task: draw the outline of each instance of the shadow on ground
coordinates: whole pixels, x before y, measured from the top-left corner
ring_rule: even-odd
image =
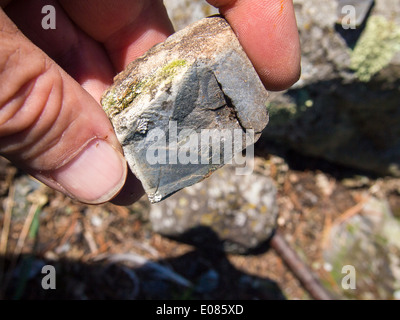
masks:
[[[180,256],[156,261],[148,261],[142,265],[138,265],[139,260],[136,254],[120,254],[99,256],[87,262],[66,260],[50,261],[38,256],[26,254],[21,256],[10,273],[10,264],[13,257],[0,257],[0,263],[6,271],[1,280],[3,299],[42,299],[46,300],[61,299],[146,299],[154,300],[163,299],[181,300],[200,299],[252,299],[281,300],[285,298],[279,286],[273,281],[267,278],[257,277],[243,272],[234,267],[222,251],[223,245],[212,230],[202,230],[202,236],[208,236],[207,246],[200,248],[194,246],[194,250]],[[56,290],[43,290],[42,281],[47,274],[41,272],[44,265],[51,265],[55,267],[56,275]],[[198,233],[198,229],[194,233],[185,235],[187,239]],[[9,284],[4,292],[4,286],[5,282]]]

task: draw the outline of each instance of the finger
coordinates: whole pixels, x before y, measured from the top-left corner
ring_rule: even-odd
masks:
[[[298,33],[292,0],[207,0],[210,4],[219,8],[221,14],[225,16],[237,35],[239,40],[258,73],[266,88],[272,90],[282,90],[288,88],[298,80],[300,73],[300,46]]]
[[[134,60],[145,52],[154,45],[165,40],[173,31],[173,28],[163,4],[162,0],[118,0],[114,1],[102,0],[61,0],[60,3],[75,23],[90,36],[99,42],[103,43],[117,71],[124,69],[128,63]]]
[[[7,12],[17,24],[24,33],[37,45],[48,54],[71,75],[98,101],[106,88],[112,83],[112,79],[115,73],[114,69],[103,45],[94,40],[76,26],[66,14],[64,10],[59,5],[57,1],[32,0],[16,0],[6,8]],[[129,174],[123,190],[112,202],[127,205],[137,200],[143,193],[143,189],[139,181],[131,174]],[[43,16],[41,9],[45,4],[49,4],[55,7],[57,26],[55,30],[44,30],[41,26],[41,20]],[[92,4],[92,10],[98,7]]]
[[[127,172],[127,167],[111,125],[98,103],[56,64],[21,34],[1,9],[0,11],[0,153],[48,185],[78,200],[89,203],[98,203],[105,202],[113,198],[123,186]]]
[[[112,79],[115,74],[114,69],[103,46],[94,40],[77,27],[70,19],[56,0],[15,0],[5,8],[5,12],[24,34],[27,37],[37,46],[41,49],[71,76],[98,101],[100,101],[101,95],[112,82]],[[46,15],[42,13],[42,8],[46,5],[52,5],[55,9],[55,13],[56,29],[43,29],[42,22]]]
[[[69,15],[74,22],[78,26],[94,39],[103,44],[106,49],[116,71],[120,71],[125,68],[127,64],[134,60],[145,52],[155,44],[163,41],[173,32],[173,28],[170,22],[162,1],[144,0],[135,1],[125,0],[119,0],[111,2],[104,0],[91,0],[83,1],[69,0],[60,2],[64,9]],[[126,184],[117,198],[113,200],[113,203],[121,205],[127,205],[136,201],[139,195],[143,195],[143,189],[140,183],[130,171],[127,178]]]

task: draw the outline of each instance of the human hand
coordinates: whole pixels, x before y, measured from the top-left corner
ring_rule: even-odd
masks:
[[[0,0],[4,12],[0,10],[0,153],[38,179],[51,187],[83,202],[96,204],[112,200],[118,204],[129,204],[138,199],[143,193],[140,183],[128,169],[110,122],[99,104],[101,95],[112,82],[113,76],[155,44],[162,41],[174,31],[161,0],[118,0],[114,1],[98,0],[14,0],[10,1]],[[288,87],[298,79],[300,68],[300,50],[296,24],[291,0],[209,0],[210,4],[217,6],[233,28],[267,89],[280,90]],[[50,4],[56,8],[57,25],[55,30],[44,30],[41,25],[42,17],[42,7]]]

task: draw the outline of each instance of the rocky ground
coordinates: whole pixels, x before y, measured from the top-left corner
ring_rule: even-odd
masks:
[[[267,246],[259,252],[248,255],[223,254],[219,251],[207,250],[168,239],[152,231],[149,216],[150,204],[145,197],[131,207],[120,207],[109,204],[98,206],[87,206],[73,201],[41,185],[2,160],[0,165],[1,221],[1,293],[3,298],[44,299],[60,298],[87,299],[141,299],[310,299],[309,295],[278,254]],[[350,222],[356,217],[362,219],[368,203],[373,199],[386,205],[385,209],[378,207],[369,210],[376,216],[390,213],[391,225],[399,224],[400,212],[400,180],[393,178],[376,178],[313,159],[296,158],[297,167],[292,167],[280,156],[257,157],[256,172],[273,178],[278,191],[277,198],[279,231],[291,247],[319,278],[321,282],[335,298],[394,298],[398,296],[398,261],[393,261],[399,248],[386,236],[363,230],[364,248],[354,251],[354,247],[343,247],[341,256],[336,254],[336,245],[347,239],[349,235],[338,234],[337,226],[346,226],[345,230],[357,234]],[[350,258],[358,271],[356,290],[345,290],[341,288],[342,268]],[[41,290],[41,268],[46,264],[55,265],[57,272],[57,290]],[[399,233],[391,235],[398,240]],[[368,243],[374,237],[378,240]]]

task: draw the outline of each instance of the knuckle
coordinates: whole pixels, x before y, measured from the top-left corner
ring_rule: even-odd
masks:
[[[24,157],[26,152],[31,151],[31,145],[38,141],[50,126],[55,117],[44,116],[46,107],[49,103],[49,99],[58,91],[58,96],[60,90],[55,90],[61,83],[61,78],[43,55],[34,52],[30,58],[25,49],[21,47],[6,58],[0,51],[0,153],[9,158],[15,156],[18,158]],[[52,114],[57,113],[57,109],[61,108],[61,102],[59,98],[52,105]]]
[[[37,114],[40,110],[40,103],[30,104],[30,96],[39,80],[45,73],[44,67],[40,66],[41,62],[35,63],[28,67],[25,62],[19,63],[22,59],[15,57],[20,55],[20,50],[16,50],[11,56],[2,59],[2,70],[0,74],[0,81],[1,85],[0,94],[0,138],[21,131],[29,126]]]
[[[60,140],[64,139],[64,132],[69,125],[75,121],[80,113],[73,108],[68,108],[70,104],[76,103],[79,90],[71,85],[65,87],[69,80],[65,73],[49,58],[40,50],[30,42],[19,32],[17,28],[3,23],[1,9],[0,12],[0,155],[5,157],[22,168],[35,171],[49,170],[56,166],[59,160],[67,157],[71,147],[68,143],[63,148],[58,147]],[[67,91],[72,93],[65,97]]]

